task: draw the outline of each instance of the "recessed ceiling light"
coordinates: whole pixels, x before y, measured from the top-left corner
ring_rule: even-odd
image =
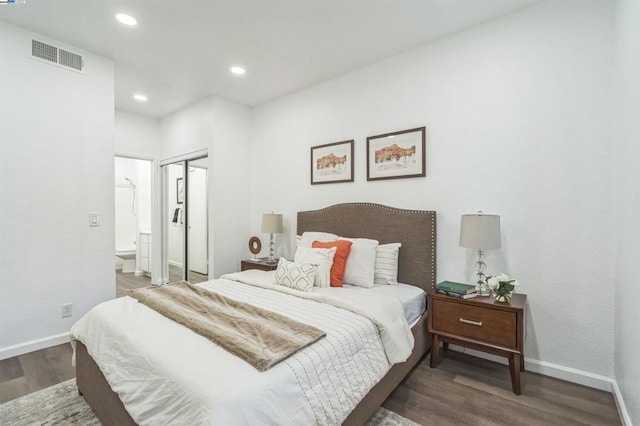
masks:
[[[138,25],[137,24],[137,19],[127,14],[121,13],[117,13],[115,16],[118,21],[125,25],[132,26]]]
[[[244,75],[246,72],[245,68],[241,66],[232,66],[230,69],[230,70],[233,74],[240,75]]]
[[[133,98],[138,101],[143,102],[147,101],[147,99],[148,99],[146,95],[139,93],[137,93],[133,95]]]

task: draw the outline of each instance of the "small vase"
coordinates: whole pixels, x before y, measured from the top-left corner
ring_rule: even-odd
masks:
[[[492,291],[494,299],[498,302],[507,303],[509,302],[513,292],[509,292],[499,288],[500,289],[497,289]]]

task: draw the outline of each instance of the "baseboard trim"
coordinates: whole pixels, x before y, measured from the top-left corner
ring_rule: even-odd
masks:
[[[632,426],[631,419],[626,407],[623,396],[617,383],[618,382],[614,380],[612,392],[613,393],[616,404],[623,426]]]
[[[22,343],[16,345],[0,348],[0,360],[2,360],[27,353],[47,348],[53,346],[65,343],[70,341],[70,332],[66,332],[55,335]]]
[[[537,373],[593,388],[609,392],[613,392],[613,387],[616,382],[614,378],[600,375],[547,362],[525,357],[525,370]],[[507,358],[455,345],[450,345],[451,349],[474,356],[503,364],[508,365]]]
[[[600,375],[572,368],[533,359],[529,359],[525,358],[525,368],[530,371],[567,381],[609,392],[613,392],[613,387],[616,382],[614,378]]]

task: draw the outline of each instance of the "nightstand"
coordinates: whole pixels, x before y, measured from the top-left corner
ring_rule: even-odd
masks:
[[[526,328],[526,295],[517,293],[512,295],[510,302],[506,303],[496,302],[493,297],[477,297],[469,299],[460,299],[440,294],[432,290],[428,296],[428,330],[432,335],[432,343],[430,365],[433,369],[437,364],[440,352],[440,342],[444,342],[445,348],[450,343],[501,356],[508,357],[513,392],[517,395],[521,394],[520,372],[524,370],[524,344]]]
[[[276,270],[278,265],[278,258],[275,263],[270,263],[266,262],[266,258],[259,258],[255,260],[250,259],[241,261],[241,271],[252,269],[256,269],[260,270],[269,271]]]

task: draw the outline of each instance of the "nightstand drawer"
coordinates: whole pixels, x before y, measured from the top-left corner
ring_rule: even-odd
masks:
[[[434,331],[448,333],[489,343],[513,348],[517,348],[516,317],[516,313],[494,309],[490,309],[459,303],[433,299],[433,320],[432,324]]]

